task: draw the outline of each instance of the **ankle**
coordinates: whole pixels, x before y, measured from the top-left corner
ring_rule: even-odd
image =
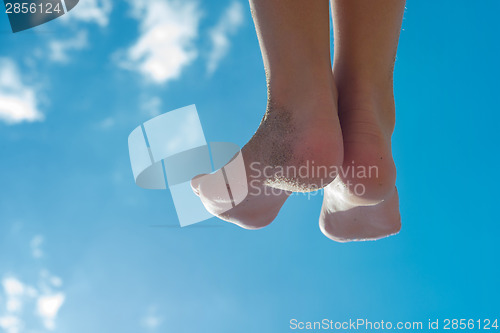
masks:
[[[332,88],[333,84],[326,86],[309,89],[305,87],[301,92],[291,93],[276,92],[276,90],[270,90],[268,94],[268,100],[266,113],[266,117],[279,113],[288,113],[298,126],[314,123],[318,121],[335,120],[338,122],[338,116],[337,107],[338,101],[336,89]]]
[[[267,80],[268,94],[268,106],[276,106],[285,108],[291,111],[320,106],[323,104],[329,104],[336,103],[337,99],[335,85],[333,78],[329,70],[319,71],[290,76],[290,72],[285,75],[269,75]]]
[[[376,118],[386,130],[392,132],[395,124],[395,105],[392,82],[378,83],[378,84],[368,80],[363,80],[358,78],[340,79],[336,78],[338,89],[339,99],[338,103],[339,109],[339,116],[345,120],[357,115],[364,116],[370,114]],[[352,119],[355,121],[363,119]],[[352,112],[354,111],[364,111],[362,112]]]

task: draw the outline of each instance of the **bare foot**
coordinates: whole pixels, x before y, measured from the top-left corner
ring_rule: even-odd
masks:
[[[342,162],[343,151],[342,138],[338,117],[336,111],[336,100],[335,95],[320,99],[306,99],[303,105],[284,106],[270,102],[266,113],[256,133],[241,151],[246,175],[246,179],[240,179],[248,189],[248,193],[244,199],[229,210],[221,209],[226,203],[222,202],[218,191],[214,191],[216,179],[221,179],[221,173],[236,173],[230,163],[213,174],[197,176],[192,181],[193,190],[200,198],[208,211],[222,219],[248,229],[258,229],[270,224],[274,219],[291,192],[307,192],[323,188],[333,181]]]
[[[368,205],[360,205],[351,201],[353,197],[344,191],[343,185],[337,179],[325,189],[324,198],[320,219],[320,230],[329,238],[338,242],[377,240],[398,233],[401,227],[399,209],[399,200],[396,187],[386,199],[376,204]]]
[[[378,87],[372,91],[358,87],[346,86],[346,89],[339,89],[339,116],[342,128],[344,141],[344,162],[336,180],[326,188],[320,220],[320,228],[327,237],[337,241],[373,240],[391,235],[399,232],[401,226],[397,191],[395,187],[396,175],[396,170],[391,151],[391,137],[395,122],[395,108],[391,87],[383,91]]]

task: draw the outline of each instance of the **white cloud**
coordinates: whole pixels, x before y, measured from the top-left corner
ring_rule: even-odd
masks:
[[[24,284],[15,278],[11,277],[7,277],[2,280],[2,283],[4,291],[6,295],[11,297],[14,296],[22,296],[24,293],[25,289]]]
[[[0,328],[1,328],[7,333],[19,333],[21,330],[23,326],[22,327],[22,323],[20,320],[17,316],[9,315],[5,315],[7,316],[0,317]]]
[[[0,332],[13,333],[18,333],[25,332],[27,327],[31,333],[38,326],[42,326],[47,330],[54,330],[58,313],[66,298],[66,294],[59,289],[63,283],[62,279],[53,275],[46,269],[42,269],[39,273],[37,280],[36,288],[25,283],[12,275],[4,276],[1,280],[2,291],[0,289]],[[33,238],[30,244],[32,248],[40,246],[43,241],[43,237],[39,235]],[[39,322],[33,321],[37,316],[40,320]]]
[[[124,54],[124,60],[120,61],[122,67],[139,72],[149,79],[156,83],[163,83],[180,78],[181,71],[197,57],[194,42],[198,35],[198,28],[201,14],[195,1],[165,0],[153,0],[143,1],[129,0],[132,10],[133,16],[140,21],[140,35],[138,39]]]
[[[28,288],[22,282],[17,279],[13,277],[6,277],[2,279],[2,284],[5,296],[5,305],[6,313],[0,316],[0,327],[8,333],[17,333],[21,331],[23,324],[19,316],[23,306],[23,298]]]
[[[244,19],[244,10],[243,6],[239,1],[235,1],[225,10],[215,27],[210,30],[209,34],[212,45],[212,49],[208,57],[207,71],[210,75],[216,70],[220,62],[228,52],[230,47],[230,41],[229,39],[230,35],[234,35],[242,24]]]
[[[37,235],[31,240],[30,244],[32,255],[35,258],[39,258],[43,257],[43,252],[41,249],[41,245],[42,245],[44,240],[43,236],[39,235]]]
[[[55,319],[60,308],[65,300],[65,295],[60,292],[58,293],[48,295],[44,295],[38,298],[37,303],[37,310],[38,314],[41,318],[46,329],[51,330],[55,329]]]
[[[6,296],[5,307],[8,313],[13,314],[18,312],[22,309],[23,303],[21,299],[25,294],[27,290],[26,286],[20,281],[13,277],[7,277],[2,280],[3,289]]]
[[[84,30],[79,32],[76,36],[71,39],[63,40],[54,40],[50,41],[49,46],[49,56],[52,61],[61,63],[65,63],[69,62],[69,57],[68,53],[71,51],[81,50],[89,46],[87,31]]]
[[[112,4],[110,0],[81,0],[75,8],[71,10],[68,14],[61,17],[62,21],[68,22],[81,21],[91,23],[95,23],[102,27],[107,26],[109,22],[109,15],[112,9]]]
[[[56,276],[52,276],[47,270],[42,270],[38,282],[40,286],[38,289],[25,284],[16,278],[11,276],[3,278],[2,283],[5,296],[5,304],[0,304],[0,308],[4,308],[5,312],[0,314],[0,327],[9,333],[18,333],[24,325],[23,319],[26,312],[22,310],[26,307],[34,308],[33,314],[36,314],[40,319],[43,326],[48,330],[53,330],[55,327],[55,322],[59,311],[64,302],[66,297],[64,293],[60,291],[54,291],[54,287],[59,288],[62,284],[62,280]]]
[[[38,109],[35,91],[32,87],[26,85],[22,82],[20,73],[15,63],[10,58],[0,58],[0,120],[8,124],[17,124],[23,122],[29,122],[42,121],[45,117]]]
[[[75,8],[71,10],[68,14],[61,17],[59,22],[63,22],[67,24],[72,24],[79,28],[79,22],[96,24],[102,27],[106,27],[109,23],[109,18],[112,8],[112,4],[111,0],[81,0]],[[90,46],[87,30],[81,30],[76,34],[67,39],[51,40],[48,44],[48,56],[52,61],[60,63],[68,63],[70,59],[69,53],[72,51],[78,51],[86,48]],[[45,58],[46,56],[42,54],[41,56]]]

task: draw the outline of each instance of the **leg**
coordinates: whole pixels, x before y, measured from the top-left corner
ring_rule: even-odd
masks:
[[[249,187],[259,191],[250,191],[245,201],[224,215],[216,214],[221,218],[247,228],[257,228],[269,224],[275,217],[288,195],[275,195],[263,196],[262,192],[269,192],[269,188],[291,191],[309,191],[324,187],[337,176],[331,172],[313,173],[313,168],[338,166],[342,163],[343,149],[341,132],[337,112],[337,102],[330,62],[328,0],[251,0],[250,3],[258,35],[265,68],[268,87],[268,103],[266,112],[260,126],[253,137],[242,149],[242,155],[245,162]],[[209,197],[210,174],[192,180],[193,190],[200,196],[206,207],[215,204],[216,198]]]
[[[405,0],[332,0],[335,47],[333,73],[339,96],[339,114],[344,140],[344,155],[343,172],[325,191],[325,197],[320,222],[321,229],[329,237],[336,240],[344,240],[375,239],[395,233],[400,230],[400,222],[397,193],[395,189],[396,171],[391,150],[391,137],[395,123],[395,106],[393,92],[393,70],[399,36],[405,4]]]

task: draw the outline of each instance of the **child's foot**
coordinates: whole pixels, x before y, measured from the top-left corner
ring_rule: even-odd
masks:
[[[325,195],[320,220],[320,228],[325,235],[332,239],[342,241],[370,239],[378,239],[398,232],[400,228],[400,219],[397,192],[395,188],[396,172],[391,149],[391,137],[395,122],[395,110],[392,87],[384,90],[377,87],[373,90],[353,86],[339,87],[339,114],[344,140],[344,163],[335,182],[325,189]]]
[[[343,151],[342,138],[338,117],[336,111],[336,100],[334,95],[326,98],[306,98],[302,104],[278,105],[270,102],[266,113],[256,133],[242,149],[242,155],[247,179],[248,193],[244,201],[236,205],[232,209],[221,212],[220,196],[214,193],[213,179],[220,178],[222,170],[212,174],[195,177],[192,181],[193,190],[199,195],[207,210],[222,219],[249,229],[261,228],[272,222],[291,192],[307,192],[325,187],[334,179],[342,162]],[[231,168],[230,162],[224,169]]]

